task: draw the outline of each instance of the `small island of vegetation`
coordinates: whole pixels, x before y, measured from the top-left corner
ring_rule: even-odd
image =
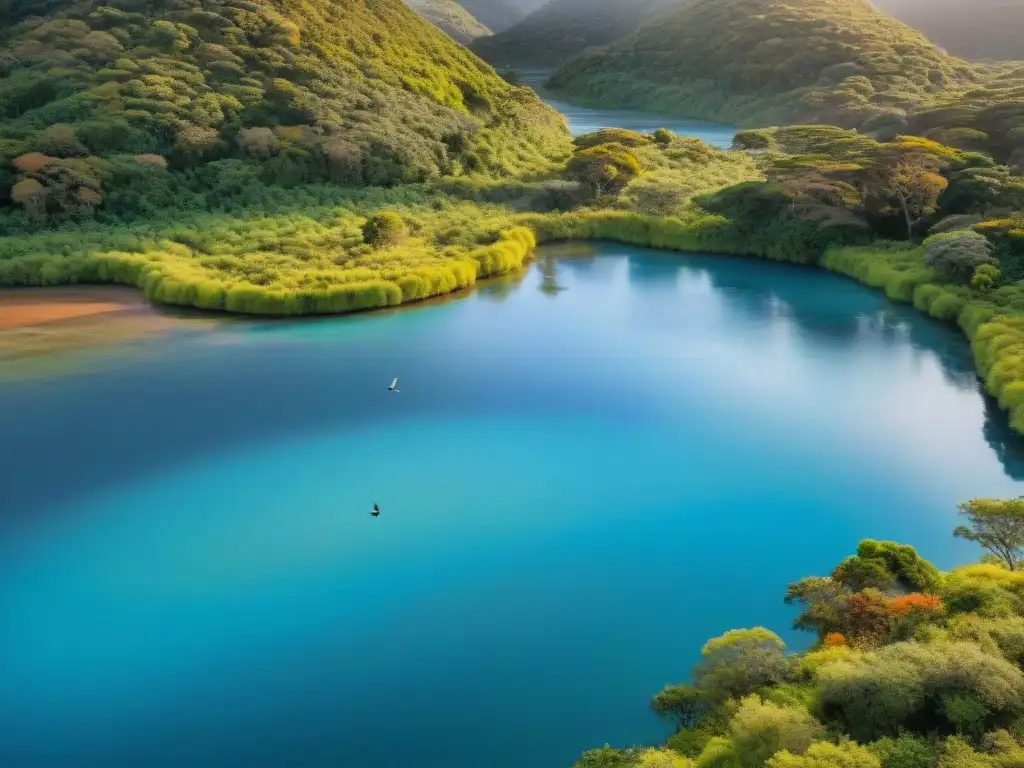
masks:
[[[814,634],[814,642],[806,652],[789,653],[780,637],[764,627],[729,631],[705,643],[689,683],[669,685],[653,697],[649,708],[675,730],[661,747],[603,748],[584,752],[575,768],[989,768],[1006,768],[1024,761],[1024,576],[1017,568],[1024,553],[1024,500],[974,499],[960,506],[965,522],[954,534],[980,544],[987,551],[982,563],[941,573],[908,546],[866,539],[826,577],[808,577],[787,586],[784,602],[799,608],[794,627]]]

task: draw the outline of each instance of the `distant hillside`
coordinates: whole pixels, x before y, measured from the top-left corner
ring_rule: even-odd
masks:
[[[515,26],[490,38],[477,40],[472,46],[473,50],[487,60],[498,65],[508,64],[535,68],[552,67],[562,64],[592,48],[608,45],[635,30],[647,14],[671,0],[551,0]]]
[[[503,32],[521,21],[528,15],[529,11],[526,7],[514,0],[460,0],[460,5],[494,33]]]
[[[955,55],[975,59],[1024,60],[1024,2],[1020,0],[917,0],[873,0],[879,8],[921,31],[932,40]]]
[[[461,44],[467,45],[476,38],[491,35],[491,30],[477,19],[462,5],[454,0],[406,0],[407,4],[423,17]]]
[[[633,34],[604,50],[572,61],[553,77],[550,86],[580,100],[753,125],[817,122],[871,129],[902,123],[908,109],[937,100],[952,91],[968,87],[977,77],[970,65],[943,52],[919,33],[860,0],[690,0],[647,21]]]
[[[254,166],[268,182],[290,185],[327,180],[353,185],[393,185],[467,171],[513,174],[544,167],[569,145],[564,121],[527,89],[511,87],[491,69],[396,0],[178,0],[136,4],[124,10],[99,2],[12,1],[7,7],[11,24],[1,33],[0,86],[0,200],[11,196],[27,208],[69,212],[101,205],[111,188],[146,184],[146,175],[173,171],[202,172],[211,187],[223,182],[243,186]]]

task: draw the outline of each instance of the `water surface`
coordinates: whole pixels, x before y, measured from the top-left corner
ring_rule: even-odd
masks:
[[[738,128],[734,126],[638,111],[587,107],[563,101],[544,88],[544,84],[551,75],[550,71],[540,70],[519,72],[521,80],[535,90],[547,104],[562,113],[573,136],[589,133],[611,126],[624,128],[644,133],[651,133],[659,128],[665,127],[681,136],[698,138],[710,145],[725,149],[730,148]]]
[[[956,502],[974,495],[1021,495],[1020,446],[978,386],[962,336],[869,289],[828,273],[726,257],[665,255],[622,246],[546,248],[530,271],[451,300],[400,311],[302,322],[232,322],[140,338],[78,370],[0,383],[0,423],[4,426],[0,554],[0,764],[16,766],[327,766],[453,768],[560,768],[588,746],[654,741],[664,735],[645,703],[663,684],[684,679],[704,639],[738,625],[769,625],[798,647],[808,639],[788,629],[791,615],[781,601],[786,582],[828,569],[864,536],[908,541],[942,568],[976,559],[974,546],[952,538]],[[386,392],[392,376],[401,376],[401,394]]]

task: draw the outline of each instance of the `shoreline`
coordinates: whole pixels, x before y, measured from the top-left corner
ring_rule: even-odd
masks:
[[[18,332],[48,336],[48,351],[116,343],[154,330],[141,328],[106,339],[81,338],[70,342],[60,340],[60,331],[75,323],[80,336],[84,325],[99,319],[146,318],[167,329],[187,321],[172,314],[174,310],[196,311],[195,318],[210,321],[228,317],[258,320],[296,320],[409,309],[419,305],[457,299],[493,283],[522,274],[535,257],[536,246],[566,243],[611,242],[669,252],[729,255],[794,264],[834,272],[885,293],[892,300],[913,305],[920,313],[958,327],[972,345],[976,375],[1006,414],[1012,431],[1024,435],[1024,400],[1006,397],[1006,388],[1013,381],[1001,376],[989,376],[1001,361],[1004,345],[988,349],[990,337],[1011,314],[971,301],[957,298],[952,304],[934,301],[937,296],[950,297],[946,287],[926,281],[908,280],[904,273],[887,270],[873,274],[871,252],[886,250],[886,243],[827,251],[815,260],[756,253],[709,233],[691,232],[681,220],[600,212],[578,220],[569,216],[524,220],[493,244],[476,249],[477,276],[468,284],[406,299],[394,285],[396,296],[386,296],[382,302],[327,301],[304,312],[260,312],[259,302],[244,302],[242,307],[201,306],[197,296],[178,284],[167,298],[151,282],[145,290],[130,283],[0,289],[0,361],[10,357],[4,350],[5,337]],[[45,291],[46,300],[34,306],[29,294]],[[40,355],[40,351],[14,351],[14,359]],[[98,301],[94,291],[103,291],[106,301]],[[625,232],[620,227],[626,218],[631,226]],[[1004,354],[1013,354],[1012,346]]]

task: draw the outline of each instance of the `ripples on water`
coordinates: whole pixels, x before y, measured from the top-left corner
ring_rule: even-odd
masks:
[[[530,271],[455,299],[401,311],[301,322],[228,322],[214,329],[161,331],[81,370],[0,383],[0,421],[5,428],[0,552],[0,765],[388,766],[410,761],[424,768],[566,767],[585,746],[651,741],[664,735],[645,703],[663,684],[684,678],[703,640],[737,625],[768,625],[799,646],[781,599],[787,581],[825,571],[865,536],[909,541],[943,568],[978,556],[972,545],[952,539],[956,502],[973,495],[1020,495],[1020,444],[978,387],[963,337],[868,289],[827,273],[724,257],[679,257],[619,246],[546,248]],[[402,376],[401,395],[385,391],[394,375]]]

